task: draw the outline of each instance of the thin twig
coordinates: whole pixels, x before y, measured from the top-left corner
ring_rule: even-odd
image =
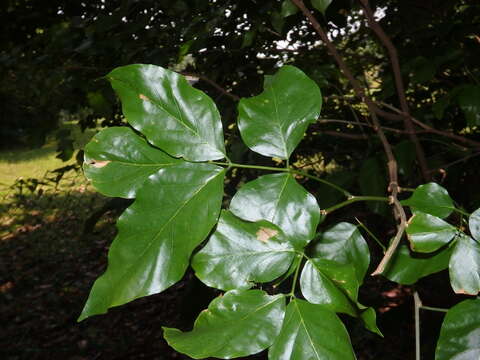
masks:
[[[414,299],[414,306],[415,328],[415,352],[416,356],[415,358],[416,360],[420,360],[421,359],[420,348],[420,311],[419,311],[422,306],[422,303],[420,298],[417,292],[415,291],[413,295]]]
[[[475,141],[448,131],[444,131],[433,128],[417,119],[411,116],[412,121],[419,126],[428,132],[447,137],[454,139],[465,144],[468,144],[476,148],[480,148],[480,142]],[[382,101],[381,105],[386,107],[399,114],[403,114],[401,110],[395,107],[390,104],[384,103]]]
[[[399,223],[397,228],[397,232],[394,238],[377,268],[371,275],[376,275],[382,273],[385,269],[390,259],[393,255],[400,242],[406,227],[406,214],[397,197],[399,189],[397,164],[391,146],[386,137],[382,129],[377,116],[379,108],[369,97],[365,95],[365,92],[358,81],[353,75],[334,45],[329,39],[319,22],[307,8],[302,0],[291,0],[301,11],[311,24],[325,45],[352,86],[356,94],[367,106],[371,115],[373,126],[383,146],[387,158],[387,162],[389,177],[389,183],[388,190],[390,193],[390,203],[394,205],[393,209],[395,217]]]
[[[229,97],[235,101],[239,101],[240,97],[230,92],[214,81],[203,75],[192,73],[185,72],[181,72],[182,75],[196,77],[201,80],[209,84],[223,94]]]
[[[364,13],[367,19],[369,26],[378,37],[387,50],[390,60],[393,72],[398,98],[399,98],[400,106],[404,114],[404,126],[411,140],[415,147],[418,161],[422,175],[422,176],[427,183],[431,176],[423,149],[417,136],[416,136],[405,94],[405,89],[401,73],[398,55],[398,53],[389,36],[385,33],[383,29],[375,19],[368,0],[360,0],[364,8]]]

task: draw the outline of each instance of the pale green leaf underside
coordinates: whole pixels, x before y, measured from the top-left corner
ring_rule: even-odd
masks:
[[[107,75],[113,87],[120,97],[122,102],[123,112],[128,122],[137,130],[143,133],[149,142],[175,157],[182,157],[190,161],[200,161],[221,159],[225,157],[225,152],[221,119],[215,104],[205,93],[190,86],[184,77],[172,71],[153,65],[136,64],[120,67],[115,69]]]
[[[478,241],[480,241],[480,209],[478,209],[472,213],[469,218],[469,229],[472,236],[472,237]]]
[[[111,127],[101,131],[85,146],[85,154],[84,171],[87,178],[92,181],[93,186],[102,194],[113,197],[134,198],[136,193],[141,187],[147,178],[162,168],[178,164],[181,160],[176,159],[149,145],[144,139],[137,135],[129,127]]]
[[[109,263],[106,272],[96,280],[84,309],[79,320],[97,314],[105,313],[108,308],[124,304],[137,298],[157,293],[162,291],[181,279],[188,265],[192,251],[204,240],[216,222],[219,214],[223,192],[223,181],[225,170],[215,165],[183,163],[162,169],[150,176],[138,192],[135,202],[123,213],[118,222],[118,234],[109,250]]]
[[[242,186],[233,198],[230,204],[230,210],[237,216],[245,220],[252,221],[267,220],[280,227],[293,245],[297,248],[302,249],[313,238],[320,219],[320,209],[314,196],[308,192],[289,174],[282,173],[276,174],[264,175]]]
[[[188,355],[195,359],[213,357],[226,359],[251,355],[259,352],[269,347],[273,342],[279,333],[285,313],[285,299],[283,295],[270,296],[260,290],[232,290],[217,298],[211,302],[207,310],[201,312],[195,323],[192,331],[186,332],[170,328],[164,328],[164,336],[167,341],[175,350]]]
[[[348,334],[343,324],[334,312],[324,309],[319,305],[311,304],[304,300],[294,299],[287,307],[285,318],[281,331],[275,342],[269,350],[269,360],[350,360],[355,358]]]
[[[447,313],[444,319],[441,330],[439,339],[437,345],[435,357],[436,360],[471,360],[480,358],[480,299],[473,299],[463,301],[451,308]]]
[[[450,259],[449,268],[450,279],[451,285],[455,293],[473,295],[477,295],[480,291],[480,244],[469,236],[460,236],[457,241]]]
[[[238,107],[239,114],[238,124],[243,141],[252,150],[265,156],[287,159],[302,139],[309,124],[315,121],[319,116],[322,103],[320,90],[314,81],[309,78],[298,68],[291,66],[283,66],[276,74],[270,77],[263,92],[259,95],[251,98],[241,100]]]
[[[457,232],[456,228],[436,216],[420,212],[416,212],[409,221],[406,231],[413,251],[424,253],[434,252],[450,242],[453,239]]]
[[[208,285],[222,290],[243,289],[251,288],[255,283],[268,282],[274,280],[287,271],[295,255],[293,247],[286,239],[282,231],[275,225],[264,220],[253,223],[241,220],[228,211],[224,211],[221,215],[217,228],[204,248],[194,256],[192,264],[198,278]]]

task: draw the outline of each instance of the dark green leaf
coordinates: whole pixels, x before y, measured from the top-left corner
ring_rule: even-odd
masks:
[[[447,313],[443,322],[436,350],[435,360],[476,360],[480,359],[480,299],[472,299],[463,301],[451,308]]]
[[[388,186],[384,169],[379,160],[375,157],[366,160],[361,167],[359,177],[358,179],[362,195],[371,196],[386,196],[387,186]],[[367,206],[374,212],[383,215],[387,213],[388,207],[384,202],[373,201],[375,202],[367,202]]]
[[[480,209],[478,209],[472,213],[469,218],[469,229],[472,236],[472,237],[478,241],[480,241]]]
[[[92,181],[93,186],[104,195],[115,197],[134,198],[136,193],[149,176],[164,168],[180,163],[182,161],[171,157],[159,150],[152,147],[143,139],[134,133],[129,127],[111,127],[103,130],[95,136],[85,148],[85,154],[84,171],[87,178]]]
[[[411,197],[405,200],[401,201],[402,205],[410,206],[417,210],[442,218],[444,218],[450,215],[454,207],[453,202],[446,189],[437,184],[432,182],[427,184],[421,185],[417,187]]]
[[[298,7],[291,2],[291,0],[284,0],[282,4],[281,13],[281,14],[283,17],[287,17],[295,14],[299,11]]]
[[[449,264],[450,282],[455,293],[473,295],[477,295],[480,291],[480,244],[469,236],[460,236],[455,245]]]
[[[270,19],[272,25],[275,31],[280,34],[282,33],[282,31],[285,21],[281,13],[277,11],[273,11]]]
[[[105,273],[96,280],[84,309],[79,320],[97,314],[105,313],[109,307],[121,305],[137,298],[157,293],[162,291],[181,279],[188,265],[192,251],[204,240],[217,220],[223,195],[223,181],[225,170],[215,165],[184,163],[162,169],[148,178],[141,189],[137,191],[135,202],[123,213],[118,222],[118,234],[109,250],[109,264]]]
[[[387,278],[392,281],[405,285],[410,285],[415,283],[420,279],[428,275],[438,272],[447,268],[452,251],[451,247],[442,250],[435,255],[426,257],[417,255],[416,257],[413,257],[407,245],[401,245],[397,250],[392,258],[389,266],[383,274]]]
[[[344,360],[355,359],[355,357],[348,334],[343,324],[335,314],[319,305],[312,304],[302,300],[294,299],[287,307],[285,318],[280,334],[269,351],[269,360]]]
[[[318,10],[322,13],[325,14],[325,12],[330,4],[331,4],[332,0],[311,0],[312,6]]]
[[[480,126],[480,86],[476,85],[468,85],[463,88],[458,95],[458,102],[460,107],[464,113],[467,121],[468,126]]]
[[[300,282],[302,294],[309,302],[321,305],[325,308],[335,312],[340,312],[356,316],[357,312],[353,304],[342,290],[340,284],[345,285],[346,282],[350,291],[349,295],[356,299],[359,285],[355,275],[355,271],[351,265],[341,265],[332,261],[321,259],[309,259],[306,263],[302,271]],[[333,274],[335,277],[330,278]]]
[[[206,311],[201,312],[195,323],[193,330],[189,332],[182,332],[176,329],[164,328],[164,336],[170,346],[176,350],[196,359],[214,357],[226,359],[251,355],[260,352],[271,345],[279,333],[285,313],[285,301],[283,295],[270,296],[260,290],[232,290],[213,300]]]
[[[354,267],[357,279],[359,284],[363,283],[363,279],[370,263],[370,255],[368,245],[355,225],[346,222],[342,222],[337,224],[321,234],[317,244],[314,249],[314,257],[332,260],[340,264],[351,265]]]
[[[225,290],[250,288],[256,283],[273,281],[287,271],[295,255],[292,245],[286,240],[282,230],[270,222],[263,220],[254,223],[241,220],[228,211],[224,211],[221,215],[217,228],[207,244],[193,259],[193,267],[198,278],[208,285],[217,288]]]
[[[123,111],[129,123],[137,130],[143,133],[150,142],[175,157],[183,157],[188,160],[193,161],[214,160],[224,158],[225,154],[222,126],[219,113],[213,101],[203,92],[192,87],[184,77],[174,72],[152,65],[135,64],[117,68],[110,72],[107,76],[115,90],[121,98]]]
[[[382,337],[383,337],[383,335],[376,323],[376,313],[374,309],[370,307],[366,309],[360,314],[360,316],[363,321],[366,328],[372,332],[377,334]]]
[[[439,218],[422,212],[416,212],[409,221],[406,231],[413,251],[424,253],[428,253],[436,251],[453,239],[457,231],[455,227],[451,225]]]
[[[280,227],[293,245],[297,248],[302,249],[314,236],[320,217],[320,209],[314,196],[309,193],[300,185],[299,185],[291,174],[282,173],[262,176],[242,186],[232,199],[230,206],[230,210],[237,216],[245,220],[252,221],[266,220],[271,222]]]
[[[322,103],[320,91],[315,82],[309,78],[298,68],[291,66],[283,66],[270,80],[263,93],[255,97],[241,100],[238,107],[239,113],[238,124],[242,138],[249,148],[265,156],[287,159],[301,140],[309,124],[315,121],[319,116]]]

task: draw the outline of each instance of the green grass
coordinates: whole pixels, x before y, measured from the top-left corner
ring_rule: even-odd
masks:
[[[8,192],[8,188],[15,183],[17,179],[21,178],[25,179],[30,178],[42,178],[47,172],[75,162],[74,158],[66,162],[56,158],[56,146],[54,133],[48,139],[46,144],[40,148],[34,149],[19,149],[4,151],[0,151],[0,195]],[[82,133],[78,125],[72,122],[63,125],[62,127],[71,130],[75,143],[75,149],[82,149],[96,131],[93,129],[89,129]]]

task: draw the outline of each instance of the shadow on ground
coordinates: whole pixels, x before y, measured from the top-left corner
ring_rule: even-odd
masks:
[[[90,230],[84,233],[85,221],[105,205],[106,199],[80,186],[72,185],[68,191],[33,193],[12,199],[7,207],[4,203],[0,217],[0,301],[0,358],[9,360],[30,359],[69,359],[73,360],[114,359],[188,359],[169,348],[162,337],[162,326],[175,327],[188,330],[199,313],[217,293],[203,285],[188,272],[183,280],[161,294],[144,298],[111,310],[107,314],[90,318],[80,323],[76,322],[93,282],[105,270],[108,247],[115,235],[114,223],[119,213],[112,210],[102,213]],[[384,333],[385,339],[365,331],[358,321],[345,317],[358,359],[414,359],[414,339],[413,305],[411,300],[412,288],[399,286],[379,278],[369,278],[361,293],[361,302],[377,309],[379,326]],[[423,360],[432,359],[436,336],[443,317],[438,313],[423,314]],[[438,306],[447,305],[435,298],[437,284],[445,284],[445,274],[438,274],[420,289],[422,297]],[[267,359],[265,351],[249,359]]]

